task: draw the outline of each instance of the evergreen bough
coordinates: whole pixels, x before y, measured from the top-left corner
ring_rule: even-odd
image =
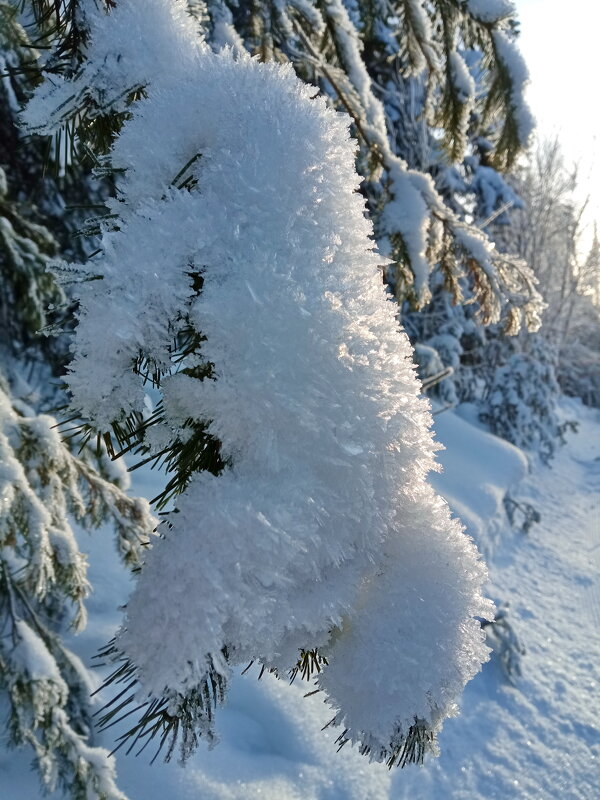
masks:
[[[126,682],[103,718],[110,725],[116,712],[141,714],[124,739],[130,745],[158,736],[169,755],[180,732],[184,758],[200,734],[213,736],[214,705],[220,702],[232,667],[254,660],[280,675],[303,672],[302,653],[314,653],[316,686],[333,710],[339,745],[354,741],[365,755],[394,765],[421,759],[459,691],[485,657],[477,615],[490,613],[479,592],[483,571],[472,548],[424,479],[434,464],[427,417],[408,358],[410,352],[381,286],[380,259],[373,254],[345,123],[284,69],[255,63],[241,50],[213,54],[202,45],[181,2],[126,3],[92,17],[87,60],[72,77],[39,96],[26,114],[29,122],[61,97],[111,95],[123,116],[121,133],[100,167],[117,174],[117,195],[98,224],[102,239],[99,254],[84,264],[59,266],[59,274],[72,277],[80,309],[69,381],[74,407],[108,440],[174,466],[174,483],[161,500],[174,500],[156,543],[148,552],[121,631],[104,655],[118,662],[110,682]],[[190,627],[179,625],[181,593],[203,612]],[[365,684],[362,678],[377,649],[383,678]],[[161,400],[148,417],[144,387],[151,382]],[[160,55],[177,53],[168,75],[162,71]],[[436,570],[446,570],[444,598],[437,591]],[[327,10],[345,25],[344,7],[331,3]],[[398,160],[395,177],[408,187],[411,180]],[[121,87],[143,87],[144,96],[135,101]],[[414,591],[430,599],[422,609],[409,601]],[[365,83],[364,96],[376,116],[381,112]],[[189,570],[197,550],[204,578]],[[297,348],[291,364],[286,335]],[[203,519],[201,543],[195,531],[198,517]]]
[[[62,440],[50,411],[66,401],[56,378],[66,359],[63,339],[43,336],[66,311],[67,297],[46,267],[60,253],[83,256],[86,251],[69,237],[76,223],[64,223],[64,199],[57,180],[44,173],[46,158],[44,141],[26,141],[18,124],[19,112],[33,89],[38,54],[21,22],[16,5],[0,3],[0,209],[0,694],[7,727],[5,742],[9,747],[29,747],[43,787],[50,791],[59,787],[75,800],[122,800],[124,796],[115,784],[114,764],[106,750],[93,746],[90,683],[85,667],[63,643],[67,629],[82,630],[86,620],[85,601],[89,591],[86,559],[75,541],[73,522],[92,528],[109,519],[116,527],[118,548],[125,562],[136,567],[155,524],[146,501],[133,499],[124,492],[127,475],[110,462],[105,453]],[[71,178],[63,182],[66,196],[71,200],[90,199],[80,170],[74,168]]]

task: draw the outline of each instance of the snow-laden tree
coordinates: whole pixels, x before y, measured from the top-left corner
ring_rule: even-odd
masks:
[[[502,360],[492,372],[481,407],[480,416],[489,426],[493,433],[538,456],[547,463],[553,455],[558,440],[562,439],[562,431],[557,412],[557,399],[560,391],[555,372],[555,355],[542,337],[537,335],[523,342],[507,357],[506,347],[500,346]]]
[[[65,204],[55,181],[43,178],[43,144],[32,141],[27,148],[16,124],[22,103],[32,89],[22,69],[35,54],[13,7],[0,3],[0,58],[3,74],[0,89],[0,387],[0,703],[6,724],[5,745],[31,747],[34,765],[46,790],[59,786],[74,798],[123,798],[114,781],[114,764],[105,749],[93,746],[89,679],[84,667],[65,645],[63,637],[69,627],[79,630],[85,625],[85,600],[88,594],[87,563],[75,540],[73,522],[93,527],[108,519],[116,526],[118,547],[127,563],[139,565],[141,548],[155,525],[146,501],[130,499],[124,492],[127,474],[85,446],[78,454],[61,439],[49,408],[66,403],[52,375],[58,372],[66,349],[61,339],[41,337],[40,330],[50,326],[52,310],[65,304],[65,293],[46,269],[50,259],[66,248],[68,226],[61,219]],[[71,197],[79,197],[85,189],[73,186],[67,188]],[[70,243],[69,252],[82,254],[86,249]]]
[[[558,352],[557,375],[564,390],[595,405],[599,403],[600,371],[600,351],[597,333],[600,321],[600,312],[594,295],[597,290],[599,269],[598,244],[595,236],[587,253],[582,244],[584,205],[576,199],[577,171],[567,167],[558,141],[540,143],[515,178],[515,185],[525,201],[525,208],[516,214],[512,227],[512,252],[519,252],[529,259],[537,276],[547,304],[541,334]]]
[[[68,381],[74,408],[101,432],[126,441],[131,430],[148,458],[165,459],[173,477],[161,498],[174,500],[157,541],[147,555],[122,628],[106,654],[119,660],[114,679],[138,681],[136,704],[146,700],[144,714],[125,739],[157,735],[188,755],[199,735],[214,736],[214,707],[222,700],[232,667],[253,661],[278,674],[313,674],[341,732],[339,742],[352,741],[373,758],[393,764],[421,759],[466,682],[487,656],[477,616],[490,615],[490,605],[480,594],[485,573],[473,545],[425,480],[435,463],[426,402],[420,396],[408,343],[381,282],[382,258],[376,255],[354,164],[355,144],[349,136],[348,119],[337,114],[287,67],[253,61],[240,47],[214,54],[197,36],[197,21],[178,0],[122,0],[109,14],[88,5],[86,59],[72,75],[41,89],[27,113],[29,124],[45,129],[63,119],[71,98],[123,112],[121,132],[101,166],[118,174],[117,193],[101,226],[100,252],[85,264],[60,266],[59,273],[73,278],[80,309]],[[409,204],[418,189],[438,204],[431,182],[388,156],[396,204],[401,185]],[[354,48],[345,7],[331,2],[326,7],[341,41]],[[485,239],[457,222],[457,231],[497,276]],[[145,386],[150,379],[161,398],[148,420]],[[364,72],[363,101],[373,104],[372,130],[377,133],[377,105]],[[378,148],[389,148],[380,130]],[[118,709],[131,709],[121,695]]]
[[[527,258],[540,283],[545,299],[544,332],[558,347],[567,336],[573,298],[578,292],[578,279],[582,264],[578,253],[583,206],[575,200],[574,193],[577,186],[577,171],[566,167],[558,140],[538,143],[514,177],[514,185],[523,200],[523,208],[513,218],[507,247]]]
[[[587,405],[600,407],[600,245],[594,225],[593,239],[586,257],[578,266],[575,282],[577,291],[570,296],[568,323],[568,335],[564,338],[560,354],[558,376],[562,390],[569,395],[581,398]]]
[[[394,68],[394,63],[380,59],[375,73],[388,118],[393,121],[395,149],[411,168],[426,172],[431,176],[439,195],[457,218],[493,235],[499,253],[507,251],[498,232],[509,223],[508,211],[523,204],[502,172],[495,156],[494,135],[498,123],[486,113],[483,101],[489,90],[489,76],[485,48],[475,42],[468,49],[460,36],[456,46],[465,66],[465,78],[472,84],[474,93],[482,102],[472,105],[464,121],[462,137],[452,138],[451,125],[446,135],[455,148],[450,154],[437,129],[427,124],[428,98],[427,73],[408,78],[401,77]],[[479,401],[485,382],[480,374],[487,366],[479,361],[490,325],[478,305],[478,277],[466,268],[462,254],[451,248],[442,262],[433,265],[430,280],[431,300],[422,308],[416,309],[407,302],[402,303],[402,320],[414,346],[419,372],[429,396],[444,408],[462,401]],[[495,327],[507,341],[516,331],[515,319],[508,314]],[[400,301],[404,297],[402,282],[398,285],[396,270],[393,266],[386,271],[387,282]],[[508,259],[514,269],[527,271],[522,260],[513,254]],[[530,318],[530,328],[538,325]]]
[[[588,255],[582,255],[581,239],[583,206],[575,201],[576,172],[566,169],[558,141],[541,143],[529,154],[510,182],[523,201],[510,211],[510,225],[499,225],[495,219],[490,226],[491,235],[502,240],[504,249],[528,259],[536,274],[546,305],[539,332],[524,332],[511,340],[501,337],[499,330],[486,331],[486,344],[477,353],[486,387],[483,412],[495,431],[521,446],[539,451],[545,459],[552,454],[564,431],[559,419],[557,404],[560,388],[592,404],[597,403],[600,378],[600,360],[598,342],[599,312],[593,301],[593,286],[597,276],[597,243],[593,241]]]

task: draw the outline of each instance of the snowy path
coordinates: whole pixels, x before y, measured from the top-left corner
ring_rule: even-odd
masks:
[[[526,535],[519,534],[500,549],[492,564],[496,596],[511,601],[511,618],[527,650],[522,662],[523,674],[514,688],[502,683],[499,667],[493,661],[466,690],[461,717],[447,724],[441,739],[442,757],[424,769],[421,776],[394,775],[392,798],[410,797],[463,800],[551,800],[595,800],[600,797],[600,602],[600,428],[598,417],[586,412],[578,434],[569,436],[568,445],[559,451],[551,469],[541,469],[522,486],[518,497],[529,501],[542,511],[542,520]]]
[[[510,617],[527,650],[516,687],[507,684],[496,661],[490,662],[465,691],[460,716],[447,722],[440,740],[442,755],[423,767],[391,772],[380,765],[370,765],[349,747],[336,754],[335,734],[320,729],[331,716],[318,697],[304,698],[305,685],[290,686],[270,678],[257,682],[249,676],[235,680],[227,707],[222,710],[220,722],[221,742],[212,752],[202,748],[184,770],[176,764],[148,766],[149,758],[118,757],[119,784],[131,800],[413,800],[596,800],[600,797],[600,579],[600,416],[573,406],[573,414],[581,415],[581,429],[558,454],[551,470],[542,469],[526,479],[517,496],[534,504],[542,512],[542,521],[526,535],[504,531],[491,562],[495,597],[510,601]],[[129,582],[99,532],[86,540],[95,591],[90,603],[90,628],[76,640],[78,652],[87,663],[98,646],[109,638],[120,617],[115,607],[126,599]],[[0,800],[39,800],[38,780],[28,772],[29,755],[0,752]],[[466,479],[469,453],[481,460],[490,458],[489,439],[473,427],[471,444],[464,448],[464,422],[447,416],[448,455],[452,456],[451,432],[463,443],[461,475]]]

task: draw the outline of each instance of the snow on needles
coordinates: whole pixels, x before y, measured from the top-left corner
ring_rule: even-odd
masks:
[[[188,12],[187,3],[167,0],[129,0],[117,3],[111,13],[107,14],[104,5],[94,0],[81,0],[78,5],[79,22],[89,29],[89,37],[83,67],[74,78],[68,79],[55,75],[41,86],[28,104],[23,114],[23,122],[29,130],[45,134],[53,133],[63,120],[74,114],[85,100],[88,119],[109,111],[125,112],[128,107],[131,92],[150,83],[156,86],[163,81],[168,84],[174,72],[181,73],[191,66],[201,42],[197,24]]]
[[[523,142],[527,142],[530,138],[535,126],[535,120],[526,103],[524,95],[526,86],[529,81],[529,72],[523,57],[509,36],[501,30],[493,31],[494,45],[496,49],[497,55],[511,79],[511,102],[513,107],[518,128],[519,139]]]
[[[466,4],[469,12],[476,18],[486,23],[492,23],[510,16],[515,13],[515,6],[513,0],[467,0]]]
[[[198,379],[188,372],[173,372],[162,384],[165,412],[162,442],[179,437],[186,418],[207,422],[227,465],[219,476],[199,472],[178,499],[140,575],[117,643],[137,666],[144,690],[161,696],[166,686],[185,692],[200,682],[211,665],[222,671],[254,659],[282,671],[295,667],[300,650],[318,648],[329,662],[318,681],[348,738],[369,746],[373,758],[384,758],[417,717],[433,727],[454,711],[457,696],[488,655],[476,616],[490,615],[492,606],[480,594],[486,572],[472,543],[425,480],[435,464],[427,403],[419,394],[408,341],[385,294],[354,166],[355,143],[350,139],[347,118],[331,110],[294,76],[292,69],[199,47],[184,69],[169,71],[172,83],[147,81],[147,97],[137,102],[112,150],[112,165],[125,170],[112,211],[119,215],[118,228],[104,231],[102,254],[80,268],[101,279],[77,284],[81,306],[69,381],[75,408],[104,429],[118,410],[143,412],[143,379],[130,368],[139,357],[167,369],[174,333],[191,328],[206,338],[185,367],[212,364],[212,378]],[[194,273],[202,275],[202,289],[192,285]]]

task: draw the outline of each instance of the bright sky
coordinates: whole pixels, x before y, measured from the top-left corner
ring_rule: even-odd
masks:
[[[538,123],[538,132],[543,138],[558,135],[568,162],[577,162],[579,166],[580,194],[583,200],[589,194],[590,200],[586,223],[590,229],[592,220],[600,220],[600,4],[595,0],[515,0],[521,24],[520,47],[528,65],[531,77],[528,99]]]

